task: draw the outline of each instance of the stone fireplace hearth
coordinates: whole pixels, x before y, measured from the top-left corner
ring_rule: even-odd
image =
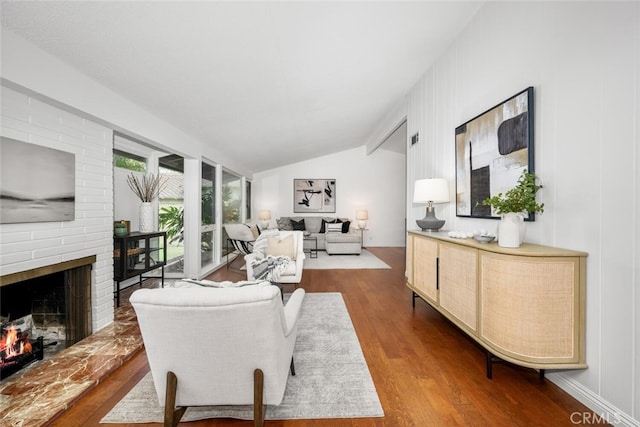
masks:
[[[91,334],[92,313],[91,306],[91,270],[96,257],[91,256],[0,277],[0,322],[3,335],[0,339],[0,344],[5,343],[5,332],[13,330],[14,324],[28,319],[33,326],[29,330],[30,340],[26,340],[29,351],[31,347],[28,341],[34,341],[40,337],[40,346],[43,341],[46,349],[45,356],[50,356],[76,343]],[[15,366],[17,357],[7,358],[8,349],[0,348],[1,361],[0,366],[3,374],[7,374],[9,361]],[[3,379],[8,375],[2,375]]]

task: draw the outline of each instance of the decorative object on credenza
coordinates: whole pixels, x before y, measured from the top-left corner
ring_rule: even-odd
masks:
[[[165,186],[167,181],[160,176],[156,176],[152,173],[141,175],[132,172],[127,178],[127,183],[136,196],[140,199],[142,203],[140,207],[139,232],[150,232],[154,231],[154,211],[152,202],[157,198],[160,192]]]
[[[486,234],[478,233],[473,235],[473,238],[480,243],[488,243],[492,242],[495,238],[495,236],[490,234]]]
[[[294,212],[297,213],[311,212],[315,213],[320,212],[324,212],[329,213],[336,212],[336,179],[294,179]]]
[[[516,186],[508,190],[505,194],[499,193],[495,196],[483,200],[481,204],[491,207],[494,212],[502,217],[498,227],[498,245],[504,247],[519,247],[524,241],[524,235],[525,231],[524,220],[527,215],[531,217],[537,212],[543,213],[544,209],[544,203],[538,204],[535,199],[537,192],[542,188],[542,184],[536,182],[537,178],[534,173],[530,173],[525,169],[518,180]]]
[[[436,179],[423,179],[415,181],[413,204],[427,204],[425,216],[422,220],[416,220],[417,225],[424,231],[437,231],[444,225],[445,221],[436,218],[433,203],[445,203],[449,201],[449,195],[448,184],[445,179],[438,178]]]
[[[123,237],[128,235],[129,234],[127,221],[115,221],[114,224],[114,235],[117,237]]]
[[[514,185],[523,170],[534,171],[534,120],[533,87],[529,87],[455,129],[456,171],[456,215],[462,217],[492,218],[499,219],[498,215],[481,202],[491,196],[505,191]],[[528,220],[534,220],[531,215]]]
[[[75,154],[4,137],[0,137],[0,223],[23,223],[40,222],[71,221],[75,219]]]
[[[271,211],[269,210],[260,210],[258,214],[258,217],[262,222],[263,229],[268,229],[269,227],[269,222],[271,219]]]
[[[358,221],[358,228],[363,230],[366,229],[366,224],[367,226],[366,220],[368,220],[368,210],[357,210],[356,214],[356,218]]]

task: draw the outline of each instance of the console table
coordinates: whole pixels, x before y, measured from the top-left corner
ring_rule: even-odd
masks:
[[[443,232],[409,231],[407,240],[406,283],[412,293],[413,306],[419,296],[487,350],[487,377],[492,378],[492,362],[500,360],[539,370],[541,377],[546,369],[579,369],[588,367],[585,360],[585,337],[586,253],[582,252],[524,243],[520,248],[501,248],[495,243],[482,244],[472,239],[453,239]]]
[[[166,232],[155,232],[147,233],[133,232],[128,235],[121,237],[114,237],[114,296],[116,299],[116,306],[120,306],[120,291],[136,284],[141,284],[143,280],[153,278],[159,278],[161,281],[161,286],[164,286],[164,266],[166,265],[167,249]],[[120,286],[121,282],[134,277],[138,277],[138,281],[124,288]],[[147,273],[160,268],[160,276],[154,276],[144,275]]]

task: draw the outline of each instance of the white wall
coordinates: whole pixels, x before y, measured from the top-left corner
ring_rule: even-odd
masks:
[[[93,255],[97,256],[92,272],[92,327],[95,332],[113,321],[113,271],[112,266],[113,246],[112,149],[112,130],[2,86],[0,92],[2,105],[0,134],[6,137],[75,154],[75,217],[74,221],[7,224],[0,224],[0,276]]]
[[[640,426],[640,210],[640,2],[488,2],[450,48],[410,91],[408,111],[408,136],[420,131],[420,144],[408,149],[408,193],[412,191],[414,179],[426,176],[443,176],[450,180],[453,197],[455,184],[454,131],[456,127],[528,86],[535,87],[535,171],[545,182],[539,198],[545,205],[545,212],[527,226],[527,242],[587,251],[587,369],[550,374],[549,378],[599,413],[607,412],[610,422]],[[496,221],[455,217],[455,203],[438,207],[438,216],[448,221],[448,228],[462,230],[496,227]],[[408,223],[410,228],[424,211],[408,204]]]
[[[405,246],[405,202],[404,198],[405,176],[405,156],[400,154],[385,150],[378,150],[370,155],[366,155],[364,146],[357,148],[254,174],[253,182],[253,207],[255,211],[266,209],[271,210],[273,221],[279,216],[304,216],[309,214],[293,214],[293,180],[301,178],[336,178],[336,214],[325,214],[331,216],[348,217],[355,221],[356,209],[367,209],[369,217],[365,234],[365,246]]]

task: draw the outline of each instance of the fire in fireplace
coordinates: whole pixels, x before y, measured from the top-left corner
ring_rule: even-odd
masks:
[[[30,338],[33,327],[32,315],[29,315],[12,322],[6,323],[0,326],[0,379],[3,379],[21,369],[36,360],[42,360],[44,354],[43,337],[39,337],[34,341]]]
[[[0,276],[0,379],[6,378],[32,362],[48,357],[81,340],[91,333],[91,263],[95,261],[95,257],[88,257],[10,275]]]

